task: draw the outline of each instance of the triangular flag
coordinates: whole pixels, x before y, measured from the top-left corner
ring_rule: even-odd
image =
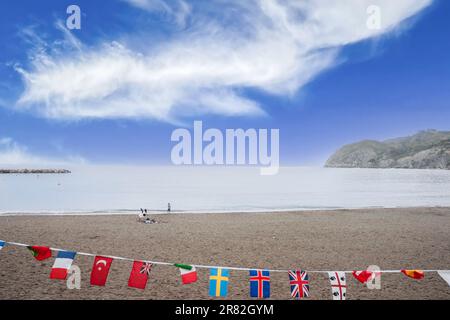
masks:
[[[367,282],[372,276],[373,273],[370,271],[365,270],[363,271],[353,271],[353,275],[359,282],[363,284]]]
[[[438,271],[438,273],[448,284],[450,287],[450,270],[445,270],[447,271]]]
[[[411,278],[418,280],[420,280],[424,278],[424,272],[421,270],[401,270],[402,273]]]
[[[27,248],[31,251],[36,260],[41,261],[43,261],[51,257],[52,256],[52,252],[49,247],[37,246],[28,246]]]
[[[175,264],[175,266],[179,268],[183,284],[188,284],[193,283],[197,281],[197,274],[196,269],[194,266],[182,264]]]

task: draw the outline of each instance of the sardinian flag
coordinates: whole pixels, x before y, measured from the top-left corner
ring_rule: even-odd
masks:
[[[76,252],[63,251],[59,251],[58,254],[51,271],[50,278],[53,279],[66,280],[68,273],[69,270],[76,255]]]
[[[345,273],[343,272],[328,272],[329,278],[331,284],[332,290],[333,300],[345,300],[346,298],[346,280]]]
[[[298,299],[305,298],[309,297],[309,276],[307,272],[305,271],[301,271],[297,270],[295,271],[289,271],[289,275],[291,292],[291,296],[294,298]]]

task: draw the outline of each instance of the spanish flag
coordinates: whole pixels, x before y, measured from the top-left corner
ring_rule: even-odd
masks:
[[[421,270],[401,270],[402,273],[411,278],[418,280],[420,280],[424,278],[424,272]]]

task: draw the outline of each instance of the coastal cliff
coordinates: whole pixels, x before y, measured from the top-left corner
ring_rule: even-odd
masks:
[[[371,140],[362,141],[357,143],[346,145],[341,148],[329,158],[324,167],[341,168],[393,168],[416,169],[450,169],[450,132],[445,132],[433,130],[429,130],[420,132],[412,136],[387,140],[382,142]]]

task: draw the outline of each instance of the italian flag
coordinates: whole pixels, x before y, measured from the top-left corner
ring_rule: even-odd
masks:
[[[184,284],[188,284],[193,283],[197,281],[197,273],[195,267],[190,265],[179,264],[175,264],[175,266],[179,268],[181,275],[183,285]]]
[[[41,261],[45,260],[51,257],[52,255],[51,249],[47,247],[37,246],[28,246],[27,248],[31,251],[36,260]]]

